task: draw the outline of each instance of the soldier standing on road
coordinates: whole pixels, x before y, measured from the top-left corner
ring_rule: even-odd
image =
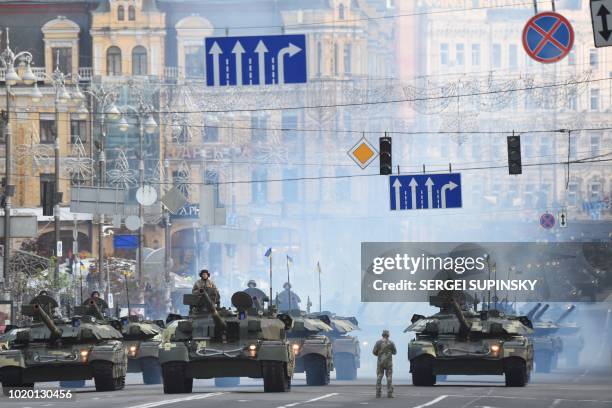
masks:
[[[200,278],[193,286],[192,293],[198,295],[201,288],[202,289],[206,290],[212,301],[218,308],[220,301],[220,295],[218,290],[216,286],[210,278],[210,272],[206,269],[202,269],[199,274]]]
[[[395,345],[389,338],[389,331],[385,329],[382,333],[382,339],[378,340],[375,345],[373,350],[373,354],[378,357],[377,362],[376,398],[380,398],[382,390],[382,381],[383,375],[386,375],[387,383],[387,392],[389,398],[393,398],[393,386],[392,381],[393,361],[393,357],[397,352]]]

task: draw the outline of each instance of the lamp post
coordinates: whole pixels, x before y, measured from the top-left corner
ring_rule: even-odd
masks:
[[[158,129],[158,125],[153,117],[154,107],[151,103],[147,102],[144,94],[144,90],[138,87],[132,82],[128,85],[136,96],[136,106],[125,106],[124,111],[126,114],[130,112],[137,118],[137,123],[139,134],[139,188],[143,188],[145,179],[144,142],[145,134],[151,135]],[[138,249],[137,271],[138,275],[139,297],[143,300],[144,294],[143,251],[144,216],[144,209],[143,205],[140,201],[138,204],[138,212],[140,223],[138,234],[139,238]],[[124,117],[120,123],[120,130],[126,132],[129,128],[129,124]]]
[[[100,137],[97,144],[99,170],[98,187],[104,187],[106,184],[106,163],[105,146],[107,131],[107,125],[106,118],[112,121],[116,121],[121,117],[121,113],[115,104],[118,95],[115,90],[108,90],[101,86],[98,88],[90,88],[87,92],[96,104],[100,112]],[[99,213],[98,244],[98,273],[103,274],[104,270],[104,215]],[[105,292],[105,296],[108,301],[110,290],[110,273],[109,268],[106,268],[105,281],[106,279]],[[92,105],[92,122],[94,115],[94,110]]]
[[[15,188],[12,183],[11,155],[12,145],[10,123],[11,99],[11,87],[21,83],[28,85],[36,84],[37,76],[32,71],[31,66],[33,57],[31,53],[24,51],[16,54],[10,49],[9,29],[6,27],[6,46],[0,55],[0,62],[5,70],[5,93],[6,110],[3,114],[5,145],[5,174],[4,201],[4,241],[3,286],[4,292],[3,296],[7,296],[10,287],[9,282],[9,270],[11,247],[10,234],[11,236],[10,222],[12,199]],[[20,63],[18,67],[25,65],[25,71],[21,78],[17,72],[15,64],[16,62]]]

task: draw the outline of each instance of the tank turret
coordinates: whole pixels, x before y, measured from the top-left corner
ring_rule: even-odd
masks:
[[[568,314],[571,314],[575,308],[575,305],[572,305],[566,309],[559,317],[556,321],[555,324],[559,324],[560,323],[570,315]]]
[[[227,327],[226,323],[224,320],[219,314],[216,308],[209,295],[203,288],[199,289],[199,294],[195,295],[191,294],[184,294],[184,304],[193,307],[192,310],[200,311],[204,309],[208,311],[213,319],[216,326],[224,331]]]
[[[540,320],[540,319],[543,315],[548,309],[550,306],[551,305],[547,304],[535,314],[533,320]]]
[[[541,307],[541,303],[537,303],[527,314],[526,316],[531,320],[540,307]]]

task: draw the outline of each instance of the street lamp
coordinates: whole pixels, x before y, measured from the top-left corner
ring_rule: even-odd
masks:
[[[0,55],[0,64],[5,70],[5,91],[6,111],[4,115],[5,159],[5,173],[4,204],[4,260],[3,265],[4,291],[3,296],[11,296],[6,292],[10,289],[9,280],[9,271],[11,248],[11,243],[10,239],[11,231],[10,226],[11,204],[12,206],[11,198],[14,194],[14,187],[12,184],[11,153],[12,149],[11,142],[12,133],[10,128],[11,94],[11,87],[16,85],[22,81],[27,85],[35,83],[37,79],[31,69],[33,57],[31,53],[24,51],[15,54],[10,47],[9,29],[6,27],[6,47]],[[25,64],[25,71],[23,79],[20,78],[15,68],[15,63]]]

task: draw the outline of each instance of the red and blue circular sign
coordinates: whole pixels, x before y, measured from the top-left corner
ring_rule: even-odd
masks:
[[[555,218],[553,214],[549,213],[545,213],[541,215],[540,220],[540,226],[546,229],[550,229],[554,227],[555,225]]]
[[[536,15],[529,20],[523,29],[522,40],[524,48],[528,55],[535,60],[544,63],[554,63],[564,58],[570,51],[574,42],[574,31],[569,21],[563,15],[553,12],[543,12]]]

